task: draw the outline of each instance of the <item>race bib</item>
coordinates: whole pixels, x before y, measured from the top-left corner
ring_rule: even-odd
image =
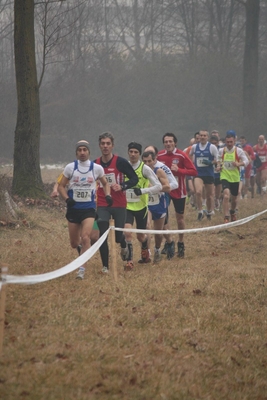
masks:
[[[197,157],[196,159],[196,163],[197,167],[207,167],[207,165],[203,163],[203,160],[209,161],[209,159],[205,157]]]
[[[149,194],[148,205],[151,206],[158,205],[160,202],[160,195],[158,194]]]
[[[140,201],[140,197],[135,194],[133,189],[127,189],[126,192],[126,198],[127,202],[138,202]]]
[[[259,156],[260,159],[262,163],[266,162],[266,156]]]
[[[236,167],[233,166],[233,162],[231,161],[224,161],[223,166],[224,168],[228,170],[232,170],[236,168]]]
[[[86,188],[81,188],[79,189],[74,189],[73,192],[73,199],[78,202],[88,202],[92,200],[92,189]]]
[[[116,178],[114,173],[108,173],[110,174],[105,174],[105,177],[110,187],[111,186],[113,185],[116,184]],[[102,183],[100,181],[100,187],[103,187]]]

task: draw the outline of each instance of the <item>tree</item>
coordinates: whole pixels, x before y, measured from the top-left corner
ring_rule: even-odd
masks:
[[[17,111],[17,121],[15,130],[14,151],[14,162],[12,192],[23,197],[29,196],[36,198],[45,196],[41,175],[40,164],[40,106],[35,54],[34,19],[34,0],[14,0],[14,40],[15,62],[16,79],[18,110]]]
[[[258,76],[259,42],[259,26],[260,4],[260,0],[248,0],[241,3],[245,5],[246,13],[246,27],[245,46],[243,64],[243,131],[246,136],[256,141],[258,133],[257,131],[258,85]]]

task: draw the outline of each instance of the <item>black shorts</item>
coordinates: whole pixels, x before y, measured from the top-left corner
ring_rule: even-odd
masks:
[[[221,183],[221,181],[219,177],[218,178],[214,178],[214,183],[215,187],[220,185]]]
[[[97,208],[98,220],[103,220],[101,221],[109,222],[109,221],[111,217],[113,218],[115,223],[115,227],[122,228],[124,228],[126,216],[126,208],[118,207],[109,207],[101,206]]]
[[[186,198],[182,198],[178,199],[170,197],[170,198],[172,201],[174,205],[175,211],[177,213],[182,215],[183,213],[184,215],[185,205]]]
[[[214,177],[212,176],[198,176],[194,177],[197,178],[202,179],[203,183],[206,184],[214,184]]]
[[[239,182],[228,182],[227,180],[223,179],[221,180],[222,186],[222,190],[227,189],[229,189],[232,196],[238,196],[239,186]]]
[[[67,220],[71,223],[73,223],[80,224],[84,219],[91,218],[95,219],[96,214],[96,210],[92,208],[88,209],[80,210],[82,209],[74,209],[70,207],[71,208],[67,208],[66,217]]]
[[[136,224],[136,228],[139,229],[146,229],[147,223],[148,209],[146,208],[143,209],[138,211],[127,210],[126,215],[126,223],[129,224],[133,225],[135,218]]]

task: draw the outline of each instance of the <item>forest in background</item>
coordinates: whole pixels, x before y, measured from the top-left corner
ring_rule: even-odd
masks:
[[[104,0],[93,1],[71,0],[61,2],[46,0],[35,4],[35,36],[41,107],[41,162],[67,162],[74,157],[74,143],[80,139],[87,139],[91,144],[93,157],[98,155],[98,134],[109,129],[115,136],[115,151],[123,155],[127,154],[127,144],[134,139],[145,145],[151,143],[161,148],[161,137],[166,132],[177,133],[179,147],[184,148],[198,129],[219,130],[223,136],[226,130],[235,129],[238,135],[242,135],[242,78],[245,30],[244,6],[237,0],[210,1],[206,0],[175,1],[153,0],[134,0],[130,1]],[[17,107],[13,43],[13,2],[1,0],[0,11],[1,24],[0,35],[0,137],[1,143],[0,160],[12,160]],[[267,118],[267,5],[261,1],[259,54],[258,126],[248,139],[253,144],[259,134],[265,134]]]

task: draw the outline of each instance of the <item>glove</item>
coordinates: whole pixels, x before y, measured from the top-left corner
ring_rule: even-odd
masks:
[[[66,201],[67,207],[73,207],[76,203],[76,201],[75,200],[71,198],[67,198]]]
[[[113,204],[113,200],[111,196],[110,195],[106,195],[108,196],[105,196],[106,201],[109,207],[111,207]]]
[[[142,195],[141,189],[139,188],[134,188],[134,191],[135,195],[139,196]]]
[[[202,161],[203,164],[208,166],[212,165],[212,161],[210,160],[205,159],[203,160]]]

